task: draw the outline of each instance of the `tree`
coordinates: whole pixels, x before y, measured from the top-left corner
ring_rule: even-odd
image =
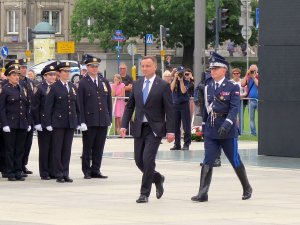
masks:
[[[107,50],[112,49],[115,44],[111,41],[111,37],[116,29],[123,30],[126,37],[137,37],[144,38],[145,34],[152,33],[155,37],[159,37],[159,25],[163,25],[170,28],[170,36],[167,40],[166,44],[168,47],[183,46],[183,58],[182,65],[192,68],[193,64],[194,40],[194,0],[125,0],[76,0],[71,21],[71,32],[76,42],[84,38],[88,38],[91,43],[99,39],[101,47]],[[241,27],[238,24],[239,10],[240,0],[224,0],[220,2],[231,10],[229,21],[230,25],[228,29],[220,35],[221,41],[231,38],[236,44],[241,43],[242,39],[240,32]],[[207,0],[207,18],[210,19],[214,16],[215,11],[214,6],[214,0]],[[212,42],[214,34],[207,30],[207,43]],[[91,22],[89,27],[87,21],[89,17]]]

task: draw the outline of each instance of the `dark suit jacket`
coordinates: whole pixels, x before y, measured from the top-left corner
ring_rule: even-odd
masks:
[[[29,115],[28,119],[31,126],[34,125],[34,121],[33,119],[31,105],[32,107],[32,99],[34,90],[34,86],[33,81],[32,82],[29,78],[25,77],[24,79],[19,81],[20,87],[21,85],[24,89],[25,88],[27,96],[29,103],[30,110],[29,111]]]
[[[44,129],[46,127],[45,116],[45,104],[48,86],[49,85],[45,82],[47,81],[42,81],[42,83],[38,85],[36,91],[33,96],[32,99],[32,115],[34,120],[34,124],[36,125],[41,124]]]
[[[122,128],[127,128],[134,111],[135,109],[135,116],[133,124],[133,137],[140,137],[142,128],[143,116],[145,115],[152,130],[158,137],[162,137],[166,136],[166,133],[174,133],[174,114],[172,106],[172,102],[170,85],[166,82],[156,76],[153,83],[151,88],[147,100],[144,106],[143,100],[143,96],[142,92],[144,80],[144,78],[138,80],[133,83],[133,89],[130,97],[127,103],[125,111],[123,116],[122,123]]]
[[[46,126],[52,126],[55,128],[71,128],[75,129],[80,123],[80,113],[77,95],[77,89],[75,85],[68,81],[69,90],[69,94],[67,89],[60,80],[59,80],[52,84],[49,92],[47,95],[45,103]]]
[[[100,126],[110,126],[112,119],[112,105],[111,88],[109,83],[106,79],[99,75],[98,76],[98,87],[94,84],[90,76],[88,75],[80,79],[78,91],[79,102],[81,113],[81,117],[80,119],[81,123],[85,123],[88,127],[95,126],[99,127]]]

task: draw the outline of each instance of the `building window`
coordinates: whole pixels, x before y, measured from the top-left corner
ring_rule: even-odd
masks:
[[[18,11],[13,10],[9,10],[7,14],[7,22],[8,34],[18,34],[19,30],[19,15]]]
[[[42,14],[42,20],[43,22],[47,22],[52,25],[56,32],[56,34],[60,34],[61,32],[61,12],[59,11],[43,11]]]

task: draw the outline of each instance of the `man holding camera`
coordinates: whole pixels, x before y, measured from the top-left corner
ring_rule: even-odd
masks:
[[[248,94],[248,96],[246,97],[250,98],[249,103],[250,124],[251,135],[256,136],[255,114],[256,109],[257,111],[258,101],[258,82],[259,78],[258,73],[258,69],[257,65],[254,64],[250,66],[245,76],[241,82],[241,86],[243,87],[247,86]]]
[[[189,150],[189,146],[191,143],[191,121],[189,103],[189,96],[187,91],[189,87],[189,81],[184,78],[185,67],[180,66],[176,69],[173,69],[172,73],[174,74],[174,78],[171,84],[171,88],[173,100],[173,104],[175,124],[175,141],[174,146],[169,150]],[[184,144],[181,149],[181,122],[182,122],[184,133]]]

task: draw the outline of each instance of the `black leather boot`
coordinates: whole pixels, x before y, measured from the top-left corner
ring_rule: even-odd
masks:
[[[209,189],[212,177],[213,167],[208,166],[210,165],[205,165],[205,163],[202,167],[201,172],[200,182],[200,186],[199,191],[197,195],[192,197],[191,200],[194,201],[203,202],[208,201],[208,194],[207,194]]]
[[[234,168],[235,171],[242,185],[243,189],[243,193],[242,200],[246,200],[251,198],[252,192],[253,191],[251,185],[249,183],[246,172],[245,168],[243,164],[243,162],[238,168]]]

